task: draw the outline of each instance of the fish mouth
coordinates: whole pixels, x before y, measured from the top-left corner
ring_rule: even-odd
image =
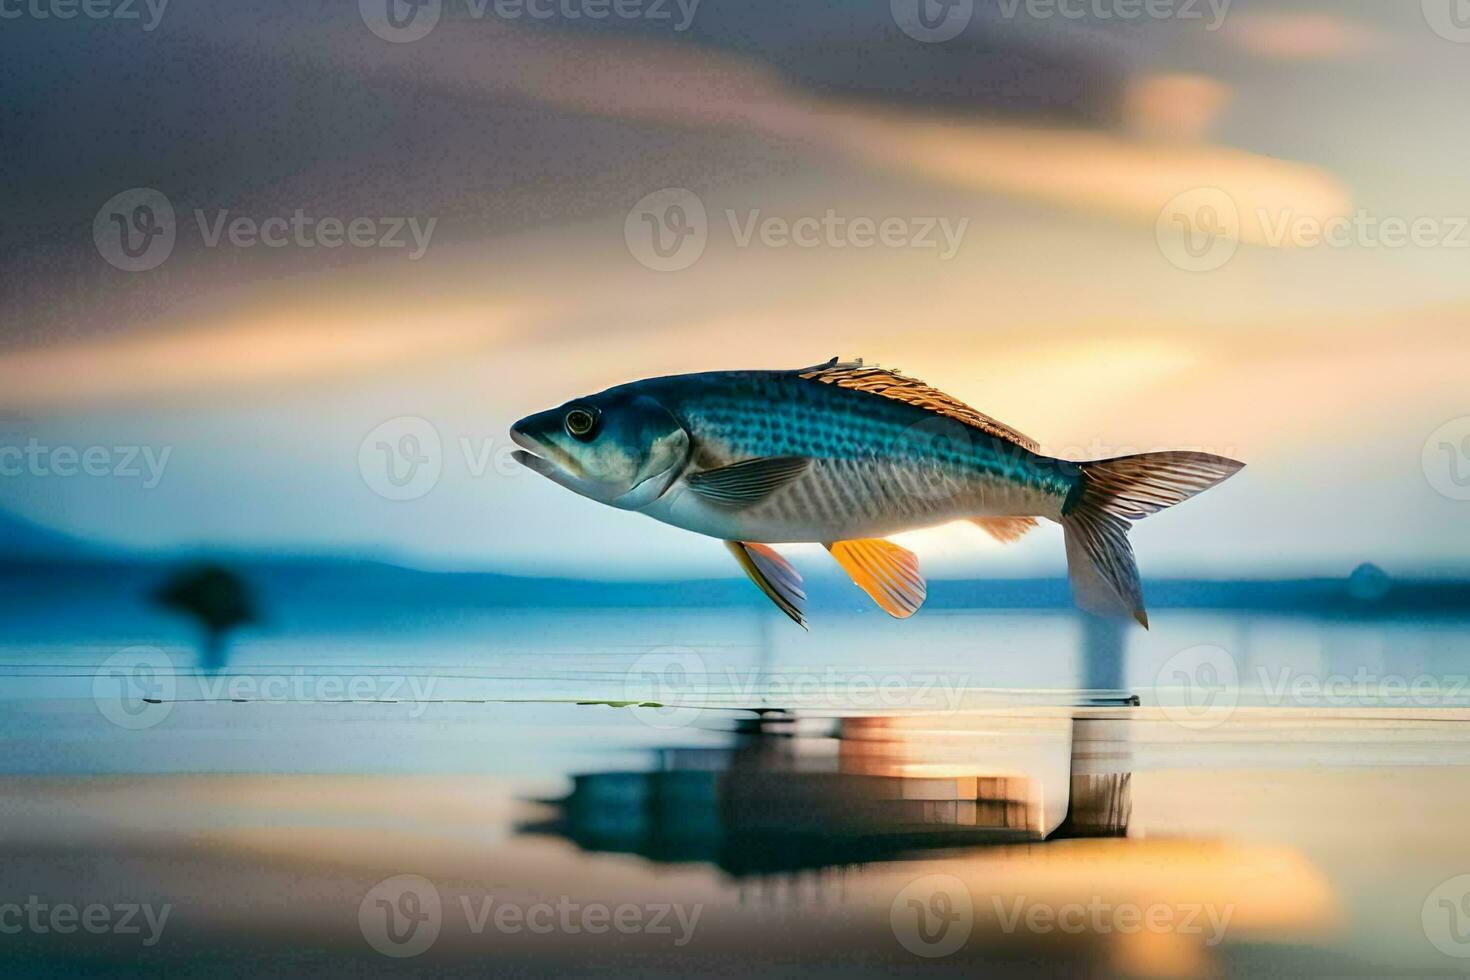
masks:
[[[558,482],[580,478],[581,467],[569,454],[554,445],[542,441],[529,434],[518,424],[510,429],[511,440],[522,449],[513,451],[512,458],[534,472]]]

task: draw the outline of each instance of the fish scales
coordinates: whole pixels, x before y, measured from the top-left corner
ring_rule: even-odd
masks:
[[[696,445],[694,465],[703,470],[754,458],[796,456],[814,460],[810,470],[785,490],[749,507],[746,517],[753,526],[767,519],[783,524],[807,523],[835,529],[850,523],[854,530],[922,521],[951,519],[996,507],[1027,513],[1059,509],[1074,480],[1051,461],[1012,443],[921,408],[780,373],[694,376],[700,384],[674,378],[657,396],[686,425]]]

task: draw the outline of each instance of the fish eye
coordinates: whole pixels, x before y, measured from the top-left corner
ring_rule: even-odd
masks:
[[[582,441],[590,440],[597,421],[595,410],[584,407],[576,407],[567,412],[564,419],[564,426],[569,435]]]

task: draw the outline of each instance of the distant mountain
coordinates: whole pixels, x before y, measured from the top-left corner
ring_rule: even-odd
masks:
[[[492,572],[441,572],[422,570],[364,556],[233,551],[216,549],[152,554],[96,545],[0,511],[0,594],[57,594],[72,588],[107,593],[147,594],[178,565],[205,559],[231,567],[260,589],[270,605],[313,604],[356,606],[436,605],[441,607],[614,608],[764,607],[766,600],[740,576],[659,581],[607,581],[569,577],[542,578]],[[1150,609],[1248,610],[1263,614],[1369,617],[1400,615],[1470,617],[1470,577],[1392,579],[1376,566],[1365,564],[1348,577],[1257,580],[1150,579],[1144,584]],[[927,608],[1072,611],[1071,590],[1065,578],[1025,579],[931,579]],[[812,601],[838,608],[867,609],[867,602],[837,573],[831,570],[805,578]]]
[[[136,597],[149,595],[179,564],[206,557],[230,567],[259,592],[265,609],[309,616],[341,613],[389,615],[391,610],[510,608],[539,609],[574,608],[668,609],[675,608],[766,608],[767,600],[743,578],[619,581],[570,578],[538,578],[487,572],[433,572],[369,560],[295,556],[250,556],[203,553],[135,558],[113,555],[44,554],[38,551],[28,558],[0,562],[0,607],[6,596],[22,604],[69,595]],[[1470,616],[1470,582],[1465,579],[1401,579],[1379,582],[1370,591],[1350,577],[1225,581],[1175,578],[1149,580],[1145,585],[1149,609],[1237,611],[1267,616],[1346,618],[1410,617],[1464,619]],[[931,580],[926,609],[1041,611],[1073,613],[1069,584],[1064,578]],[[837,573],[819,573],[805,578],[811,605],[831,611],[868,611],[868,601]]]
[[[48,529],[12,514],[0,512],[0,562],[37,559],[58,560],[74,559],[79,560],[95,559],[106,554],[105,550],[87,544],[66,534]]]

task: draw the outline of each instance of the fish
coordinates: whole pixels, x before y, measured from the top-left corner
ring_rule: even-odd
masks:
[[[923,606],[928,589],[916,555],[887,538],[901,532],[967,519],[1004,544],[1019,540],[1046,519],[1061,525],[1074,602],[1090,612],[1148,623],[1138,569],[1127,534],[1130,524],[1217,485],[1245,466],[1237,460],[1198,451],[1164,451],[1077,462],[1050,456],[1032,438],[917,379],[862,361],[831,361],[795,370],[718,371],[652,378],[623,384],[523,418],[510,429],[517,463],[586,498],[723,541],[749,579],[791,620],[806,629],[804,579],[774,545],[821,543],[860,589],[890,616],[906,620]]]

